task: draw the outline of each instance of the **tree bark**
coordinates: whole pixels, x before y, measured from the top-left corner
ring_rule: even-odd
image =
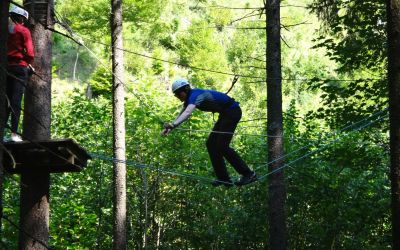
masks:
[[[266,52],[267,70],[267,118],[268,123],[267,128],[269,136],[268,139],[268,162],[274,162],[269,165],[269,172],[274,171],[284,165],[283,160],[279,160],[283,155],[283,126],[282,103],[281,56],[280,23],[280,0],[269,0],[265,1],[266,15],[267,50]],[[274,250],[279,250],[287,248],[285,213],[286,188],[285,187],[283,170],[281,170],[269,175],[269,196],[268,200],[269,208],[269,249]]]
[[[118,160],[114,162],[114,187],[113,210],[114,215],[113,236],[113,249],[118,250],[126,249],[126,175],[125,152],[125,121],[124,100],[125,96],[123,79],[124,79],[123,47],[122,26],[122,0],[112,0],[111,20],[112,42],[112,56],[113,78],[113,124],[114,146],[114,158]]]
[[[391,179],[391,189],[392,193],[391,197],[392,201],[392,239],[393,249],[400,249],[400,0],[387,0],[387,11],[388,51],[388,78],[390,125],[390,149],[391,171],[390,177]]]
[[[29,0],[25,0],[24,5],[31,15],[30,23],[33,42],[35,53],[34,67],[37,73],[40,77],[34,75],[27,85],[27,89],[25,93],[25,104],[23,124],[23,137],[28,140],[32,141],[45,140],[50,139],[51,107],[51,70],[52,48],[52,33],[37,21],[52,26],[54,23],[52,16],[49,12],[53,9],[54,4],[53,0],[42,1],[39,3]],[[19,237],[19,249],[47,249],[49,234],[49,197],[50,175],[48,172],[39,172],[32,170],[21,173],[20,216],[20,225],[21,231]]]
[[[7,49],[8,27],[8,19],[9,1],[0,1],[0,34],[2,34],[0,37],[0,138],[3,139],[4,135],[5,114],[6,100],[5,102],[7,74],[5,70],[7,66]],[[0,148],[0,236],[2,231],[3,204],[3,185],[4,177],[3,154],[3,150],[4,149]]]

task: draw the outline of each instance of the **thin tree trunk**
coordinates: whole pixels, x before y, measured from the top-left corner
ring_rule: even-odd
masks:
[[[125,152],[125,123],[124,100],[125,95],[123,79],[124,75],[123,53],[122,22],[122,0],[112,0],[111,25],[112,39],[113,88],[113,123],[114,145],[114,157],[119,160],[114,162],[114,186],[113,211],[114,215],[113,236],[113,250],[119,250],[126,249],[126,175]]]
[[[390,143],[391,165],[391,172],[390,179],[391,177],[392,200],[392,239],[393,249],[400,249],[400,0],[387,0],[387,13],[388,23],[387,27],[388,31],[388,75],[390,126]]]
[[[268,134],[272,136],[268,138],[268,162],[273,162],[269,167],[269,171],[273,171],[283,166],[283,160],[279,160],[283,155],[283,136],[282,95],[281,66],[281,51],[280,28],[280,0],[266,0],[265,6],[266,10],[266,17],[267,49],[266,53],[267,69],[267,100]],[[274,250],[281,250],[287,248],[285,212],[285,205],[286,193],[283,170],[281,170],[269,176],[269,195],[268,199],[269,209],[269,249]]]
[[[5,113],[5,100],[6,90],[5,92],[6,87],[7,75],[5,70],[7,65],[7,48],[8,26],[8,19],[9,1],[0,1],[0,34],[2,34],[0,37],[0,139],[3,139],[4,135]],[[3,183],[4,177],[3,154],[3,150],[4,149],[0,148],[0,236],[2,231],[3,204]]]
[[[33,43],[35,51],[35,56],[34,67],[37,73],[41,77],[33,76],[27,86],[27,90],[25,93],[25,109],[23,123],[23,137],[31,141],[45,140],[50,139],[51,109],[51,70],[52,48],[52,33],[44,28],[37,20],[47,23],[51,27],[54,23],[48,10],[53,9],[54,4],[53,0],[41,1],[39,4],[34,1],[26,0],[24,3],[25,8],[29,11],[32,17],[30,20]],[[49,234],[49,198],[50,176],[49,172],[39,172],[32,170],[21,173],[20,216],[20,224],[21,230],[29,233],[30,235],[20,232],[19,239],[19,249],[47,249]]]

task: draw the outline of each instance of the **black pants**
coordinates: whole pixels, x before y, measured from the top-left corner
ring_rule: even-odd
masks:
[[[18,126],[20,118],[21,110],[21,105],[22,99],[24,92],[28,79],[28,71],[27,67],[23,66],[8,66],[8,72],[6,90],[6,94],[8,99],[7,104],[6,113],[6,117],[5,121],[7,125],[7,122],[11,113],[11,129],[14,133],[18,132]]]
[[[226,110],[226,111],[221,113],[215,125],[214,126],[213,131],[226,132],[228,133],[216,133],[212,132],[209,136],[206,144],[211,161],[216,175],[219,180],[223,180],[225,181],[230,180],[229,174],[228,174],[224,158],[230,163],[239,174],[243,175],[247,175],[251,173],[251,171],[247,165],[238,154],[234,149],[229,146],[238,123],[240,121],[242,114],[240,107],[235,108]]]

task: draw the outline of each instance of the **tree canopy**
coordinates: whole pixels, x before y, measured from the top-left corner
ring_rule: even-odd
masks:
[[[129,249],[266,249],[268,236],[267,214],[268,208],[267,178],[268,174],[266,118],[266,53],[265,13],[262,1],[192,0],[125,0],[123,4],[126,101],[127,194],[128,198],[127,236]],[[390,184],[387,176],[389,172],[386,71],[386,14],[384,0],[368,0],[341,1],[325,0],[287,0],[281,2],[284,133],[287,202],[288,244],[291,249],[390,249]],[[51,175],[50,244],[57,249],[112,249],[112,84],[110,27],[109,23],[110,1],[102,0],[56,0],[55,11],[59,25],[56,29],[74,38],[80,45],[60,34],[54,34],[52,109],[52,138],[73,138],[89,151],[93,158],[88,167],[81,173]],[[240,102],[244,116],[235,134],[232,144],[261,178],[258,182],[242,188],[213,188],[210,183],[214,176],[205,145],[205,141],[215,119],[211,113],[195,112],[190,119],[168,137],[161,137],[162,122],[170,121],[179,113],[181,104],[171,93],[170,85],[175,78],[187,77],[193,86],[227,92],[236,74],[240,78],[229,94]],[[4,185],[4,214],[12,221],[17,221],[19,208],[18,177],[6,175]],[[0,243],[7,249],[15,249],[19,230],[4,220]],[[227,167],[234,177],[233,168]]]

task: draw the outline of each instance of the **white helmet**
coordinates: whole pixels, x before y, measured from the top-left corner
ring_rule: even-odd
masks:
[[[178,79],[173,82],[172,87],[172,92],[174,93],[178,90],[184,87],[184,86],[188,86],[189,84],[188,80],[183,78],[182,79]]]
[[[27,19],[29,18],[29,14],[26,10],[21,8],[17,6],[13,6],[9,12],[10,13],[14,13],[22,16],[26,18]]]

